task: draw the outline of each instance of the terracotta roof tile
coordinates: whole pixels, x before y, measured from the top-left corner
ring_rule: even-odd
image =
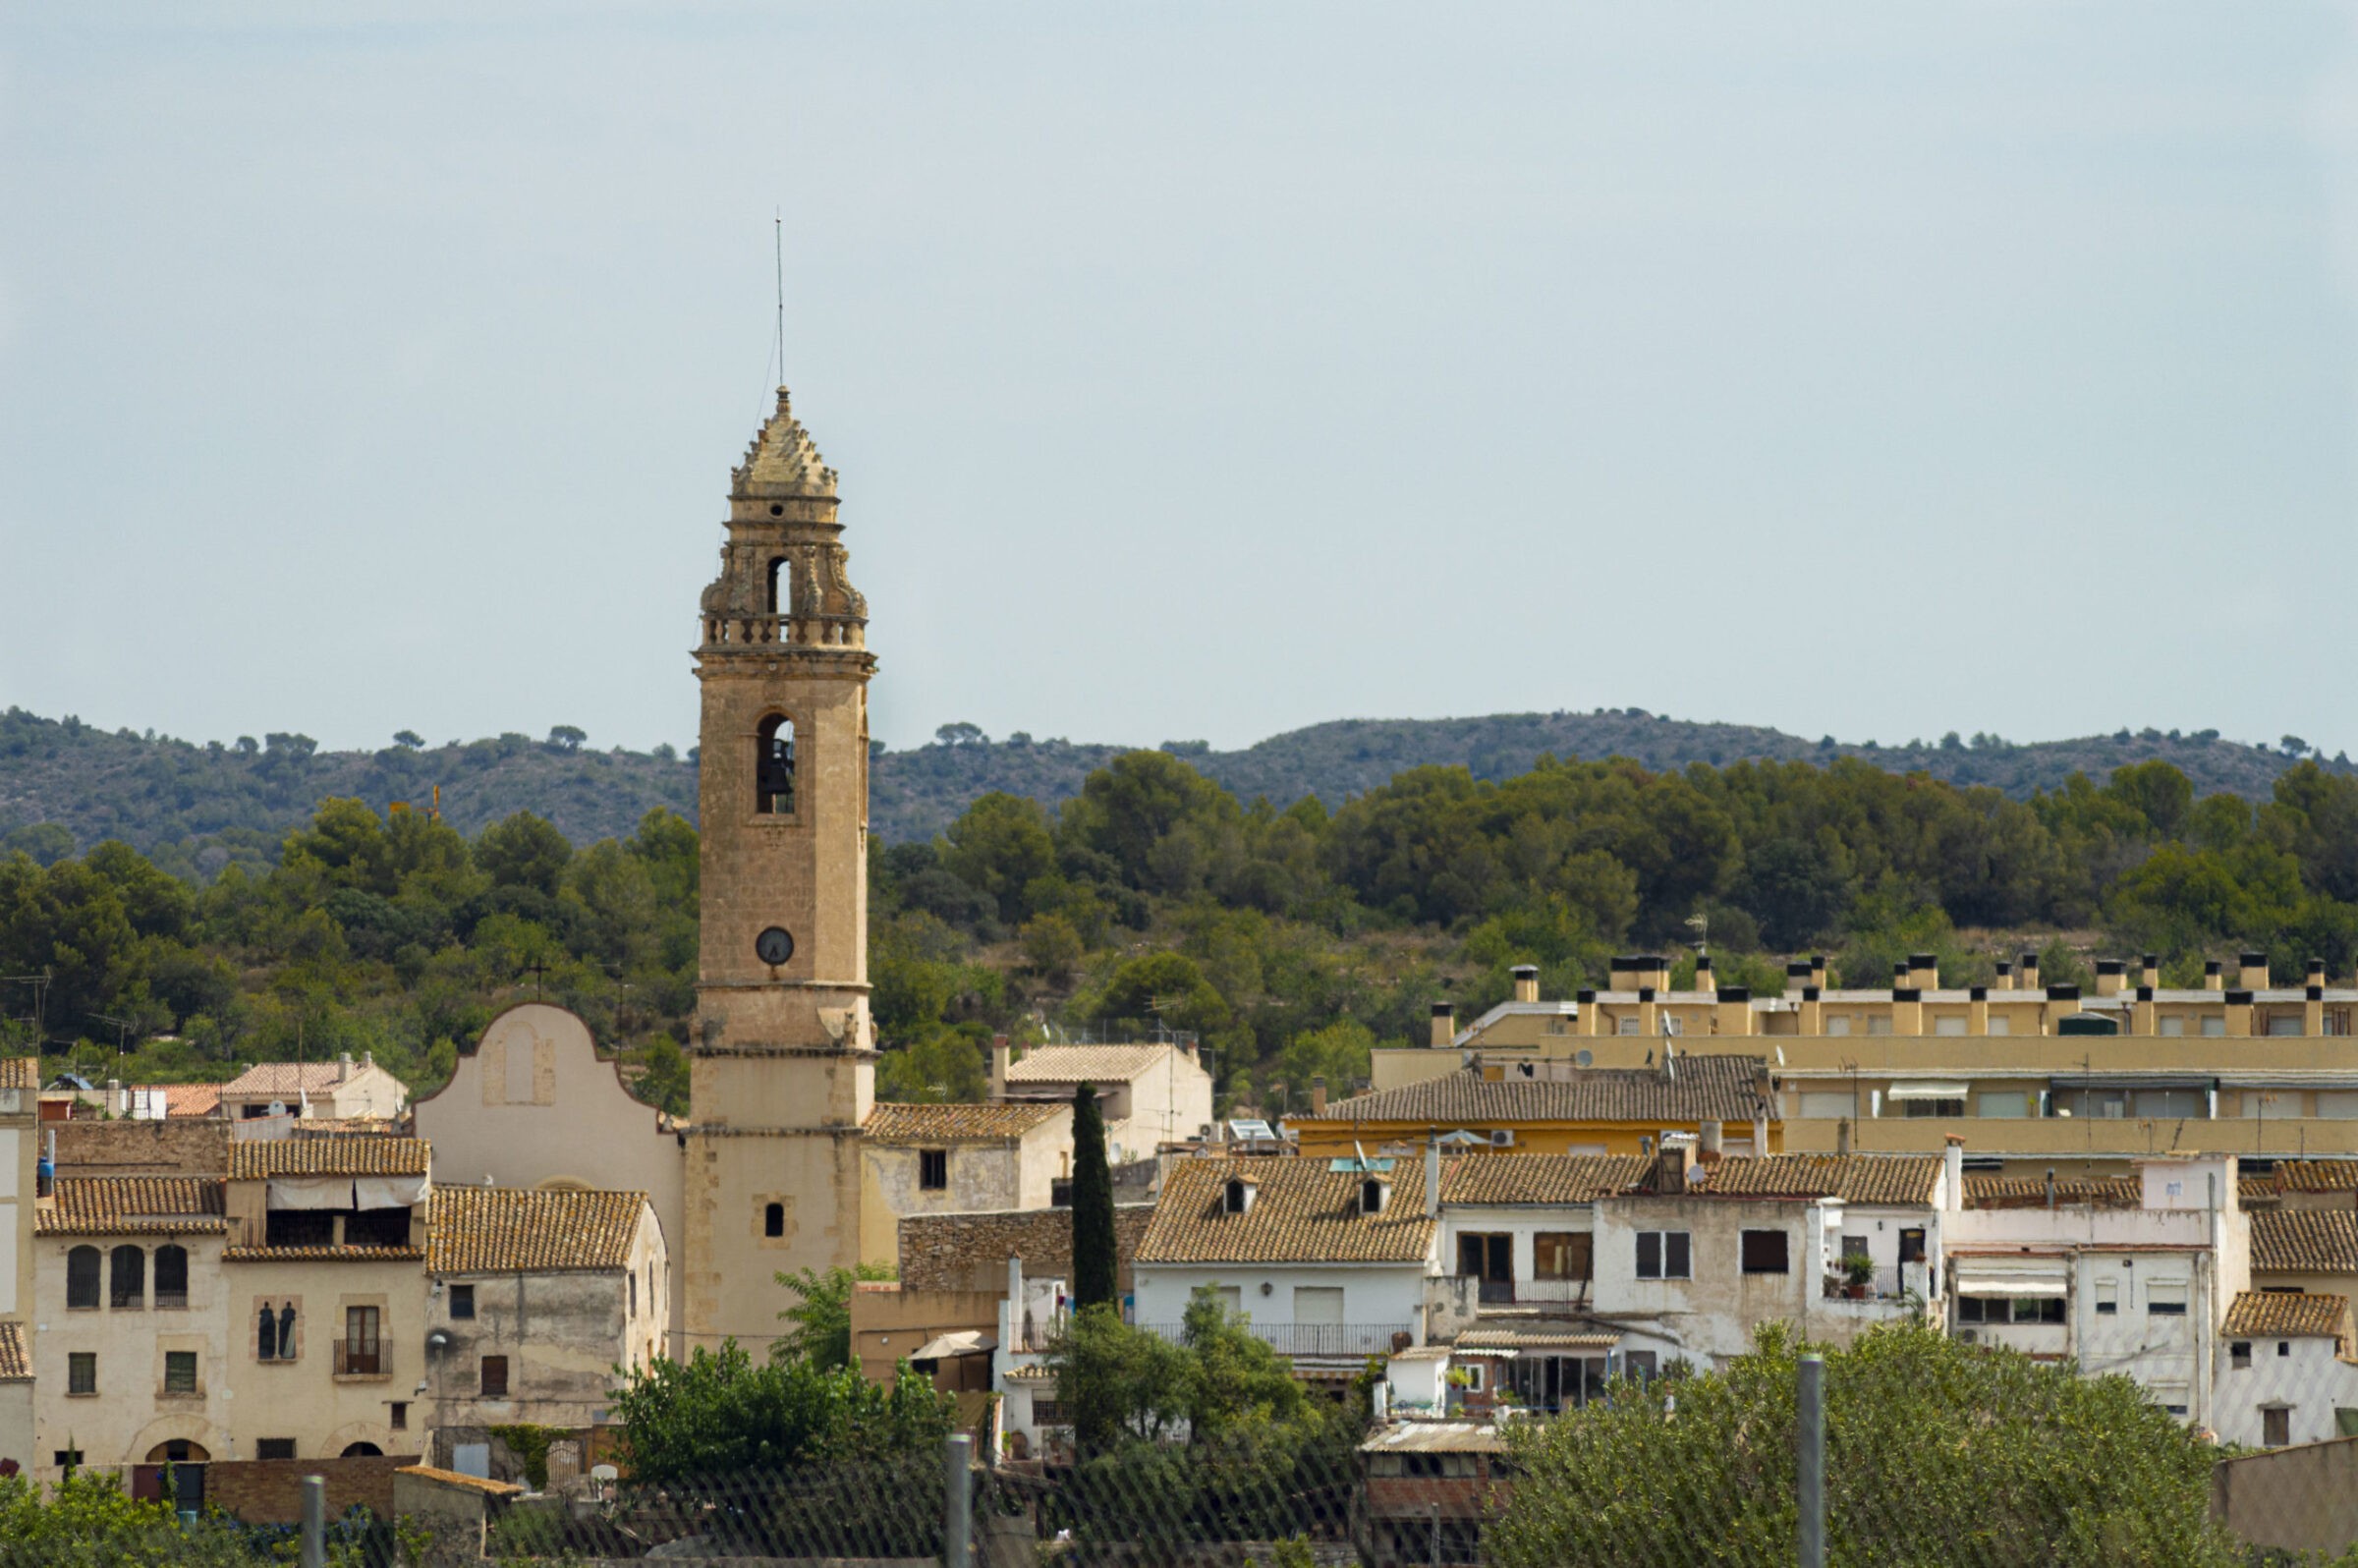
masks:
[[[302,1175],[424,1175],[429,1170],[430,1150],[425,1141],[361,1134],[233,1142],[230,1151],[229,1177],[240,1180]]]
[[[343,1065],[339,1062],[311,1063],[256,1063],[221,1087],[224,1093],[233,1097],[267,1096],[275,1097],[302,1094],[324,1094],[347,1081],[340,1077]],[[356,1062],[352,1070],[355,1077],[367,1069]]]
[[[33,1374],[21,1321],[0,1320],[0,1381],[29,1381]]]
[[[1425,1211],[1422,1172],[1397,1171],[1381,1213],[1360,1212],[1361,1176],[1353,1171],[1332,1172],[1323,1160],[1286,1156],[1270,1158],[1184,1159],[1174,1164],[1136,1257],[1136,1263],[1323,1261],[1416,1263],[1428,1257],[1435,1227]],[[1226,1212],[1225,1194],[1231,1176],[1251,1184],[1254,1191],[1246,1213]]]
[[[1762,1157],[1733,1157],[1697,1167],[1707,1196],[1751,1197],[1829,1197],[1856,1204],[1930,1204],[1943,1164],[1939,1158],[1870,1155],[1786,1154]]]
[[[1149,1043],[1112,1045],[1046,1045],[1033,1048],[1010,1065],[1005,1079],[1012,1084],[1127,1083],[1161,1065],[1176,1047]]]
[[[2331,1337],[2346,1344],[2351,1332],[2351,1311],[2348,1298],[2337,1295],[2250,1291],[2236,1294],[2227,1310],[2221,1329],[2222,1336],[2235,1337],[2280,1336],[2285,1337]]]
[[[647,1204],[646,1195],[637,1192],[461,1187],[436,1189],[428,1204],[428,1268],[437,1274],[621,1270],[629,1266],[631,1247]]]
[[[67,1177],[56,1180],[53,1204],[35,1210],[34,1233],[44,1235],[78,1235],[218,1232],[224,1229],[224,1185],[217,1179],[183,1177]]]
[[[223,1260],[230,1262],[312,1261],[370,1262],[377,1261],[423,1261],[425,1255],[423,1249],[412,1247],[379,1247],[287,1246],[283,1247],[234,1247],[223,1250]]]
[[[1540,1205],[1593,1203],[1599,1197],[1626,1190],[1644,1178],[1653,1162],[1644,1156],[1549,1155],[1505,1153],[1479,1153],[1445,1159],[1441,1188],[1444,1204]],[[1393,1173],[1399,1180],[1422,1182],[1423,1172],[1412,1160],[1396,1163]]]
[[[223,1084],[178,1084],[153,1087],[162,1089],[166,1096],[167,1117],[209,1117],[219,1113]]]
[[[36,1057],[0,1057],[0,1091],[38,1091],[40,1087],[40,1060]]]
[[[1070,1107],[1049,1103],[929,1104],[875,1103],[864,1128],[865,1135],[873,1142],[895,1144],[1014,1139],[1042,1125]]]
[[[2306,1193],[2346,1193],[2358,1188],[2358,1160],[2335,1159],[2331,1160],[2298,1160],[2279,1162],[2275,1168],[2274,1180],[2280,1191]]]
[[[2338,1274],[2358,1273],[2358,1221],[2348,1209],[2295,1209],[2256,1212],[2250,1216],[2252,1268],[2259,1271]]]
[[[1608,1348],[1619,1344],[1623,1336],[1615,1330],[1528,1326],[1524,1327],[1475,1327],[1460,1332],[1453,1343],[1457,1348],[1469,1350],[1497,1349],[1554,1349]]]
[[[2048,1197],[2046,1179],[2040,1176],[2017,1176],[1993,1172],[1969,1172],[1964,1176],[1966,1206],[1977,1208],[2019,1208],[2047,1206]],[[2135,1208],[2142,1205],[2141,1182],[2135,1176],[2056,1179],[2053,1194],[2058,1206],[2090,1206],[2105,1208]]]
[[[1487,1080],[1478,1068],[1332,1102],[1323,1116],[1288,1116],[1289,1124],[1400,1121],[1471,1127],[1544,1121],[1611,1122],[1751,1121],[1757,1114],[1772,1115],[1763,1058],[1749,1055],[1681,1055],[1670,1068],[1578,1069],[1568,1078],[1524,1078],[1513,1072],[1498,1080]]]

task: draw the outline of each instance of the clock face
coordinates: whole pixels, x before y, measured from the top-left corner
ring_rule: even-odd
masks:
[[[757,954],[763,963],[772,967],[781,966],[790,960],[794,951],[794,941],[790,933],[782,927],[772,926],[761,931],[756,940]]]

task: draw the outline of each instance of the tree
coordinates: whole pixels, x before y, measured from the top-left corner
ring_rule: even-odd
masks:
[[[771,1358],[801,1357],[823,1371],[853,1367],[850,1302],[859,1282],[891,1280],[897,1276],[892,1265],[863,1261],[851,1267],[835,1266],[820,1272],[811,1267],[775,1273],[775,1281],[797,1295],[797,1303],[780,1311],[777,1316],[796,1325],[792,1332],[772,1344]]]
[[[950,1429],[950,1402],[926,1379],[903,1366],[889,1384],[873,1384],[852,1367],[823,1368],[806,1357],[789,1357],[758,1364],[731,1339],[717,1353],[699,1347],[687,1363],[662,1358],[631,1370],[608,1397],[622,1425],[621,1451],[636,1483],[690,1482],[816,1461],[843,1464],[935,1453]]]
[[[2245,1559],[2207,1519],[2207,1484],[2216,1451],[2121,1375],[2085,1376],[2071,1364],[2037,1364],[2018,1352],[1963,1346],[1927,1324],[1875,1328],[1849,1349],[1825,1351],[1828,1561],[1839,1563],[1979,1564],[1983,1563],[2178,1564],[2226,1568]],[[1484,1532],[1485,1558],[1506,1568],[1547,1568],[1566,1562],[1657,1561],[1665,1520],[1679,1522],[1682,1562],[1749,1565],[1792,1562],[1795,1527],[1795,1387],[1800,1342],[1773,1324],[1723,1373],[1621,1384],[1570,1421],[1514,1424],[1508,1440],[1522,1479],[1499,1520]]]
[[[644,1071],[632,1087],[635,1095],[646,1103],[676,1116],[686,1116],[690,1109],[690,1068],[686,1055],[668,1034],[661,1034],[648,1043],[644,1056]]]
[[[530,888],[553,897],[561,876],[572,858],[571,846],[551,823],[529,812],[518,812],[485,829],[475,847],[476,862],[498,885]]]
[[[552,727],[548,736],[548,744],[561,752],[570,753],[578,751],[588,738],[586,732],[579,727],[561,724]]]
[[[1118,1299],[1117,1255],[1112,1194],[1102,1114],[1094,1086],[1083,1082],[1076,1087],[1073,1113],[1074,1164],[1071,1210],[1074,1298],[1077,1307],[1115,1306]]]
[[[425,744],[423,737],[412,730],[405,729],[395,733],[393,739],[397,746],[409,750],[421,750]]]

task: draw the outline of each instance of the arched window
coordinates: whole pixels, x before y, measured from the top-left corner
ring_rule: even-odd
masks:
[[[276,1316],[268,1305],[264,1304],[259,1310],[256,1333],[256,1356],[260,1361],[276,1360],[278,1343]]]
[[[784,1208],[781,1203],[772,1202],[765,1205],[763,1219],[763,1235],[769,1238],[781,1238],[784,1234]]]
[[[278,1359],[290,1361],[297,1359],[296,1311],[291,1302],[283,1306],[278,1316]]]
[[[343,1449],[340,1457],[350,1458],[381,1456],[382,1450],[375,1444],[365,1441],[357,1441],[348,1445]]]
[[[114,1249],[111,1259],[109,1300],[110,1307],[116,1309],[138,1309],[144,1306],[145,1290],[145,1254],[142,1248],[124,1244]]]
[[[756,812],[765,814],[789,814],[795,808],[795,730],[792,720],[782,715],[772,715],[762,721],[757,733],[757,762]]]
[[[768,568],[767,590],[767,612],[772,615],[791,617],[794,613],[792,562],[788,557],[780,556],[771,560]]]
[[[68,1257],[67,1277],[67,1307],[94,1309],[100,1305],[101,1255],[97,1247],[80,1246],[71,1250]]]
[[[154,1299],[157,1308],[186,1308],[188,1301],[188,1253],[179,1245],[167,1244],[157,1249],[154,1261]]]

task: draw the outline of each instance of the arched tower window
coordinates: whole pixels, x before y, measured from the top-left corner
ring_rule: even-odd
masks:
[[[792,561],[787,557],[782,555],[770,560],[767,571],[766,608],[768,614],[791,617],[794,613]]]
[[[114,1249],[111,1260],[110,1288],[110,1307],[117,1309],[138,1309],[144,1306],[145,1290],[145,1252],[138,1246],[124,1245]]]
[[[771,1202],[764,1206],[763,1231],[765,1237],[779,1238],[784,1236],[784,1210],[781,1203]]]
[[[755,811],[761,814],[787,814],[795,809],[795,732],[792,720],[782,715],[772,715],[761,722],[757,735],[757,778]]]
[[[154,1281],[155,1305],[160,1308],[186,1308],[188,1298],[188,1254],[184,1248],[172,1243],[157,1248],[154,1262]]]

